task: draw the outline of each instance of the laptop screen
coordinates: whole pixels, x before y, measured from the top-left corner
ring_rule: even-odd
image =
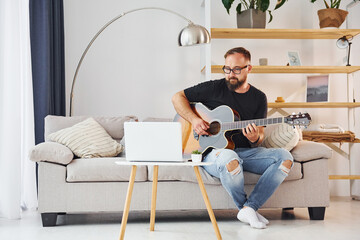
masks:
[[[181,124],[178,122],[125,122],[124,125],[125,149],[126,160],[131,161],[183,161],[182,152]]]

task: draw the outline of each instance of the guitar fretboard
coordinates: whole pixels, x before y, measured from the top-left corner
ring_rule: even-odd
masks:
[[[271,118],[257,119],[251,120],[239,121],[233,122],[221,123],[221,129],[226,131],[227,130],[232,130],[245,128],[248,124],[250,124],[254,123],[258,126],[263,126],[275,124],[279,124],[284,122],[284,117],[278,117],[276,118]]]

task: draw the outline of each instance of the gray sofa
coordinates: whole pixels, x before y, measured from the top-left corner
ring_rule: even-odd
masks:
[[[57,214],[72,213],[122,212],[124,206],[131,166],[120,166],[114,163],[118,158],[73,159],[69,164],[62,164],[51,160],[51,156],[44,159],[38,160],[38,190],[39,210],[41,214],[44,226],[52,226],[56,225]],[[324,219],[325,208],[329,205],[328,170],[328,160],[332,154],[332,150],[323,144],[301,140],[291,152],[295,159],[295,163],[289,175],[268,201],[264,204],[263,208],[309,208],[309,219],[320,220]],[[159,167],[158,183],[157,210],[192,210],[206,209],[193,169],[189,167],[178,168],[164,167]],[[136,210],[141,211],[150,210],[153,167],[139,166],[137,172],[130,210]],[[221,185],[219,179],[212,177],[201,168],[199,168],[213,209],[237,209],[232,200]],[[123,122],[137,119],[133,117],[94,117],[114,139],[120,141],[123,136]],[[86,117],[69,117],[47,116],[45,120],[45,139],[51,133],[70,126],[86,119]],[[245,172],[246,193],[250,193],[260,176],[255,174]]]

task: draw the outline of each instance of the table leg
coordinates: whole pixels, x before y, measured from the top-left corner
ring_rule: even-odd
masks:
[[[119,239],[122,240],[124,239],[125,231],[128,218],[129,211],[130,207],[131,200],[133,188],[136,174],[137,166],[133,164],[132,168],[129,182],[126,199],[123,213],[121,225],[120,235]]]
[[[158,174],[158,167],[160,166],[155,165],[153,168],[153,176],[152,193],[151,208],[150,225],[150,231],[154,231],[155,219],[156,204],[157,192]]]
[[[202,195],[210,218],[213,225],[214,230],[218,240],[221,240],[222,238],[217,224],[216,219],[211,206],[206,190],[200,174],[198,166],[194,166],[194,169],[197,179]]]

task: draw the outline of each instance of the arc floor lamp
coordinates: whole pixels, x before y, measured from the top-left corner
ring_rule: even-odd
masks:
[[[128,11],[119,15],[115,17],[104,25],[94,36],[91,40],[82,54],[77,66],[72,82],[71,90],[70,95],[70,103],[69,116],[72,116],[73,112],[73,104],[74,90],[77,76],[82,63],[88,51],[94,42],[101,33],[110,25],[114,22],[127,14],[142,10],[159,10],[168,12],[178,16],[182,18],[188,22],[187,26],[180,31],[178,38],[178,42],[179,46],[190,46],[199,44],[203,44],[210,43],[210,35],[206,28],[200,25],[196,25],[190,20],[176,12],[167,9],[154,7],[143,7],[145,8],[140,8]]]

